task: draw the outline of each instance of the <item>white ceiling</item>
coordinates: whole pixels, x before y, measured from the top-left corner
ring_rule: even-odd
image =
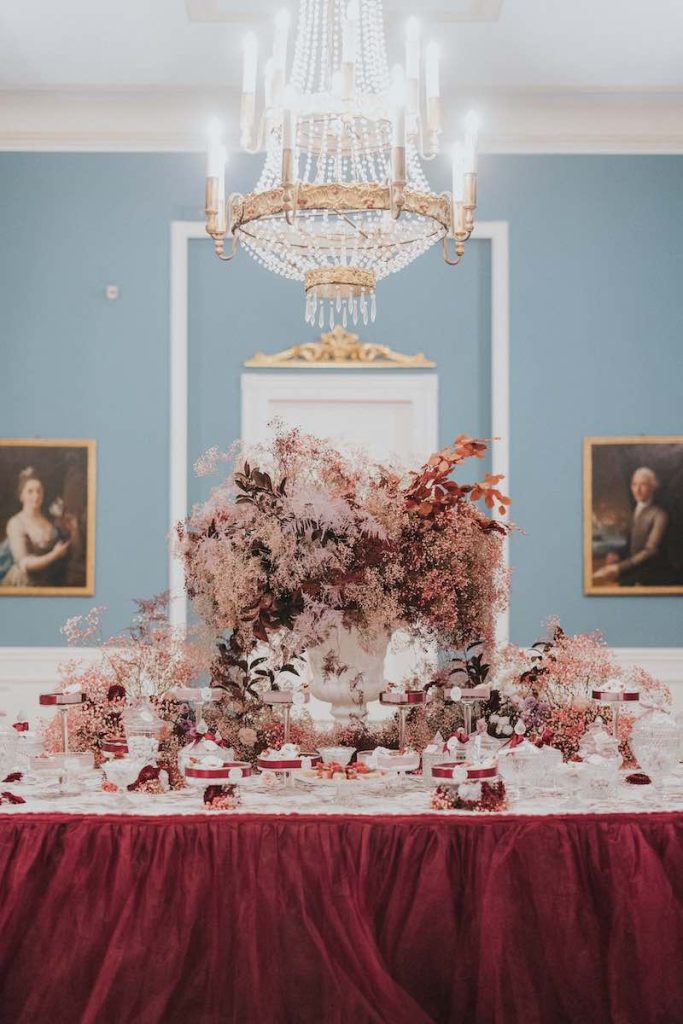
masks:
[[[419,14],[425,35],[438,37],[443,59],[443,91],[451,111],[474,104],[484,115],[484,145],[496,150],[532,150],[683,151],[683,0],[384,0],[391,55],[402,59],[402,27],[409,13]],[[0,148],[198,148],[203,130],[192,127],[220,102],[236,113],[241,67],[241,40],[246,29],[256,26],[265,47],[270,45],[269,21],[282,4],[296,8],[296,0],[0,0]]]
[[[238,82],[240,41],[246,25],[262,22],[264,41],[268,34],[268,17],[283,4],[275,0],[103,0],[0,0],[0,87],[5,89],[215,86]],[[420,12],[426,33],[431,27],[440,40],[448,77],[454,84],[491,89],[570,89],[683,90],[683,2],[679,0],[504,0],[497,21],[455,22],[448,20],[466,8],[482,9],[480,1],[386,0],[387,20],[399,26],[409,13]],[[236,19],[229,21],[191,21],[188,9],[211,17]]]

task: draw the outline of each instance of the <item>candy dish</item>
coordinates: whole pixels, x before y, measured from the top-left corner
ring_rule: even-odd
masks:
[[[360,763],[364,763],[367,767],[396,772],[411,772],[417,770],[420,765],[420,756],[418,752],[409,748],[404,750],[394,750],[378,747],[371,751],[360,751],[357,756]]]
[[[386,776],[386,770],[371,768],[362,761],[352,765],[332,762],[319,764],[313,769],[304,769],[301,773],[301,778],[320,780],[324,782],[353,782],[358,781],[363,783],[372,779]]]
[[[324,763],[336,763],[343,766],[348,765],[353,755],[356,751],[356,747],[340,746],[323,746],[318,748],[318,751],[321,755]]]
[[[142,766],[141,762],[134,760],[129,757],[116,757],[103,764],[102,769],[106,781],[114,785],[120,790],[125,790],[130,783],[134,782],[137,777]]]
[[[300,752],[298,747],[294,744],[284,744],[280,749],[269,748],[258,757],[256,762],[259,769],[266,771],[292,771],[301,769],[312,768],[322,760],[320,755],[313,752]]]
[[[182,748],[178,759],[181,772],[189,763],[196,763],[207,758],[217,759],[218,763],[222,763],[235,760],[234,750],[225,746],[219,732],[214,734],[207,732],[202,734],[196,739]]]

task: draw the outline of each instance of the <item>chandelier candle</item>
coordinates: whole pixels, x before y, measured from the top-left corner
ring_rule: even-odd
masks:
[[[381,0],[299,0],[294,45],[289,47],[290,15],[282,10],[275,19],[272,55],[263,72],[263,110],[260,106],[258,85],[258,42],[252,32],[244,39],[240,139],[245,151],[265,153],[261,176],[250,193],[227,195],[224,216],[220,202],[224,165],[220,127],[212,127],[207,172],[206,226],[221,260],[232,260],[240,243],[258,263],[272,272],[304,283],[306,321],[321,327],[375,319],[377,282],[411,263],[434,244],[442,241],[445,262],[458,263],[473,229],[476,204],[476,120],[467,118],[461,170],[454,178],[454,193],[437,194],[431,189],[421,164],[438,153],[441,128],[438,48],[431,42],[424,51],[425,116],[420,103],[422,66],[421,35],[418,19],[410,18],[405,27],[404,65],[389,71]],[[449,255],[449,238],[455,243],[455,257]],[[225,237],[232,241],[229,253],[224,255]]]

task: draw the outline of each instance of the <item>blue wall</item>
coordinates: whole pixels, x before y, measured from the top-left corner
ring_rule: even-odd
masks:
[[[683,358],[683,159],[675,157],[498,157],[481,160],[480,218],[509,220],[511,248],[511,482],[514,518],[527,531],[513,542],[512,636],[521,642],[534,639],[547,615],[558,612],[570,631],[601,628],[614,645],[679,645],[683,640],[683,600],[676,597],[584,597],[582,593],[581,440],[586,434],[683,433],[681,406]],[[95,437],[99,444],[96,603],[108,606],[107,626],[117,630],[129,620],[132,599],[165,588],[168,484],[168,382],[169,222],[201,219],[203,160],[191,155],[0,154],[0,354],[0,437]],[[239,431],[239,377],[242,361],[257,349],[275,349],[316,336],[303,322],[303,295],[298,285],[269,276],[243,253],[229,267],[217,263],[207,242],[190,243],[190,459],[215,442],[225,446]],[[490,274],[487,242],[472,244],[460,269],[446,268],[435,251],[380,287],[378,322],[360,333],[405,351],[423,350],[438,362],[440,381],[440,432],[443,443],[459,432],[490,433]],[[0,645],[59,644],[62,620],[91,606],[90,599],[4,597],[0,599]],[[257,162],[234,162],[230,187],[247,189],[257,174]],[[448,187],[447,167],[434,167],[434,186]],[[103,295],[107,283],[119,284],[120,300],[109,303]],[[201,497],[203,484],[193,481],[190,498]]]

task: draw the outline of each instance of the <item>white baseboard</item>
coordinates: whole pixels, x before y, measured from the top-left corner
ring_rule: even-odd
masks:
[[[99,654],[96,648],[30,647],[0,647],[0,711],[4,711],[9,720],[14,720],[21,710],[31,722],[40,717],[38,695],[54,687],[59,680],[58,666],[71,658],[93,662]],[[625,667],[640,666],[671,688],[675,709],[683,714],[683,647],[665,648],[616,648],[615,652],[620,663]]]

